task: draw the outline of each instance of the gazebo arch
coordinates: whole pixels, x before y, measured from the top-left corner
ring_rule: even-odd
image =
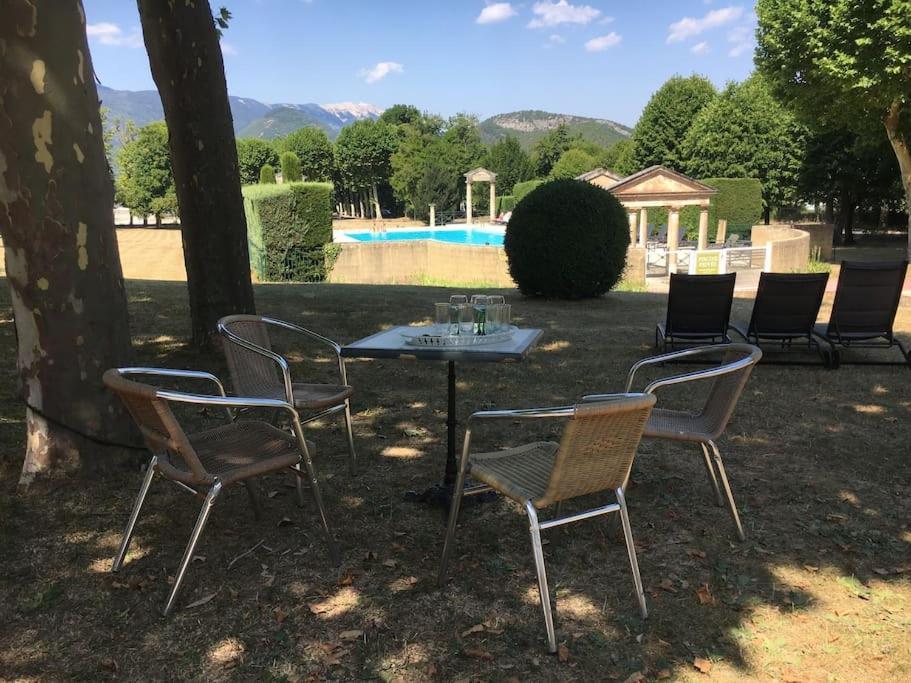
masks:
[[[472,225],[472,182],[488,182],[490,191],[490,204],[489,211],[491,223],[496,217],[496,178],[497,174],[485,168],[479,167],[465,173],[466,183],[466,224]]]

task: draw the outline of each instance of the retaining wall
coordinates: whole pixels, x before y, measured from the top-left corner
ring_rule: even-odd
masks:
[[[809,232],[786,225],[754,225],[751,232],[751,239],[753,247],[767,247],[770,251],[770,255],[767,259],[766,269],[772,272],[781,273],[800,272],[805,271],[810,257],[810,251],[811,237]]]

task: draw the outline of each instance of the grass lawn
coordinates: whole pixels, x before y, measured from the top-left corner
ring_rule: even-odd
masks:
[[[122,574],[107,573],[141,476],[138,467],[93,480],[42,481],[23,497],[15,494],[24,436],[23,409],[15,398],[15,343],[6,282],[0,290],[0,658],[1,679],[51,679],[486,680],[911,680],[911,466],[911,372],[897,367],[758,367],[721,445],[748,538],[738,544],[727,511],[714,505],[698,450],[688,445],[643,442],[627,495],[651,617],[640,621],[623,544],[614,541],[604,521],[590,521],[547,533],[546,552],[562,657],[548,657],[524,514],[506,500],[469,508],[462,515],[451,579],[442,591],[434,584],[443,535],[443,513],[403,501],[405,491],[424,488],[442,476],[445,427],[445,364],[402,361],[350,361],[361,469],[349,478],[341,422],[318,424],[309,431],[344,560],[340,567],[330,566],[311,505],[297,509],[289,476],[269,478],[264,518],[256,522],[243,489],[231,490],[216,507],[172,618],[158,614],[198,509],[198,502],[161,479],[154,484]],[[628,365],[650,351],[654,322],[664,314],[665,296],[628,291],[577,303],[525,301],[508,291],[518,323],[546,329],[541,344],[524,364],[462,366],[458,411],[568,403],[586,392],[621,390]],[[319,285],[258,285],[257,308],[348,342],[386,326],[426,319],[447,290],[415,287]],[[182,346],[188,328],[185,284],[130,281],[128,285],[137,363],[225,371],[221,357],[199,357]],[[555,426],[507,424],[478,432],[480,447],[496,448],[556,434]],[[332,360],[295,347],[290,353],[299,377],[332,378]],[[911,335],[911,303],[905,297],[896,327],[906,339]],[[737,299],[734,318],[746,319],[751,302]],[[694,402],[692,394],[666,394],[667,402]]]

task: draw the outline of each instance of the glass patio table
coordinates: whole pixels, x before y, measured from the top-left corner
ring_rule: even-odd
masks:
[[[443,481],[414,497],[417,501],[440,505],[448,505],[457,474],[456,441],[456,362],[520,362],[525,358],[543,334],[543,330],[531,328],[517,328],[509,340],[496,343],[457,347],[430,347],[408,344],[405,335],[414,335],[432,331],[432,326],[421,327],[399,326],[369,336],[342,347],[341,357],[435,361],[446,361],[448,368],[447,448]]]

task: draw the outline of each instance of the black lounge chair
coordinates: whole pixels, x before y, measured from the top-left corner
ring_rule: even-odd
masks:
[[[911,356],[905,345],[894,336],[893,325],[899,304],[908,264],[907,260],[887,262],[842,262],[829,324],[819,324],[814,327],[814,335],[829,344],[833,367],[838,367],[841,361],[839,352],[836,346],[844,348],[872,348],[887,349],[897,346],[905,359],[903,363],[875,361],[853,361],[852,364],[869,365],[911,365]]]
[[[730,343],[728,332],[736,275],[736,273],[717,275],[699,275],[671,274],[666,321],[657,325],[655,344],[656,348],[663,346],[664,351],[675,348],[679,343],[688,345]]]
[[[769,343],[777,342],[784,349],[789,349],[794,340],[805,340],[809,349],[820,353],[826,365],[830,365],[830,354],[813,336],[814,325],[821,305],[829,275],[825,273],[794,274],[762,272],[749,324],[746,328],[733,324],[729,326],[747,341],[766,351]],[[802,364],[789,361],[779,364]],[[763,362],[770,362],[767,355]]]

